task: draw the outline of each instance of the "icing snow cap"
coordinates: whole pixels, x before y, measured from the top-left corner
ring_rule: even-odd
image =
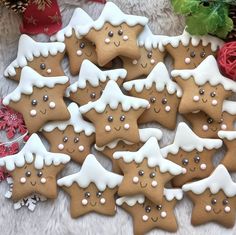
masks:
[[[236,107],[235,109],[236,105],[236,101],[234,101],[224,100],[222,110],[222,112],[226,112],[232,115],[236,115]]]
[[[156,138],[152,137],[148,139],[148,140],[137,152],[123,151],[118,151],[113,154],[113,159],[118,159],[123,158],[123,161],[127,163],[134,161],[138,164],[142,162],[146,157],[147,159],[147,163],[149,167],[159,167],[160,172],[164,173],[168,172],[173,175],[178,175],[182,173],[183,168],[176,164],[162,157],[158,142]]]
[[[175,154],[177,154],[179,151],[181,149],[187,152],[190,152],[195,149],[200,152],[202,152],[205,148],[209,150],[214,149],[219,149],[222,145],[222,140],[218,139],[202,138],[198,136],[190,129],[188,125],[183,122],[180,122],[177,128],[173,144],[167,146],[161,149],[161,152],[164,157],[167,157],[168,153]]]
[[[234,197],[236,194],[236,183],[232,181],[232,179],[229,173],[223,164],[219,164],[209,177],[206,178],[192,183],[188,183],[182,186],[183,191],[191,191],[195,194],[201,194],[207,189],[209,189],[212,194],[217,194],[221,189],[225,194],[226,196],[230,197]]]
[[[235,140],[236,138],[236,131],[220,131],[219,130],[218,135],[221,139],[225,139],[229,141]]]
[[[107,2],[104,7],[102,12],[98,19],[90,24],[85,25],[84,27],[80,27],[79,30],[79,34],[84,35],[88,33],[90,29],[94,28],[96,30],[100,30],[103,26],[105,23],[109,23],[114,26],[118,26],[123,23],[125,23],[130,26],[132,27],[138,25],[146,25],[148,22],[148,18],[141,16],[129,15],[122,12],[115,4],[111,2]]]
[[[222,75],[221,74],[218,67],[217,62],[214,56],[210,55],[198,65],[199,66],[194,69],[178,70],[173,70],[170,74],[174,77],[180,76],[182,79],[186,80],[192,77],[197,85],[201,86],[207,83],[208,81],[211,86],[216,86],[221,84],[224,88],[226,90],[236,92],[236,82]]]
[[[181,42],[183,46],[187,46],[191,43],[194,46],[198,46],[201,42],[204,47],[206,47],[209,43],[211,47],[211,49],[214,53],[220,47],[224,44],[224,41],[220,40],[219,38],[208,35],[201,36],[197,36],[191,35],[185,30],[184,30],[182,35],[177,36],[165,37],[162,41],[162,43],[165,47],[167,44],[171,44],[172,47],[177,48]]]
[[[28,163],[29,164],[33,163],[35,168],[38,169],[42,169],[45,165],[48,166],[52,165],[57,166],[61,164],[65,164],[69,162],[70,160],[70,156],[60,153],[56,153],[48,152],[37,134],[33,133],[22,149],[19,153],[2,158],[0,158],[0,166],[5,166],[8,171],[12,171],[16,169],[15,168],[19,167],[23,167],[24,165]]]
[[[96,186],[100,191],[104,191],[107,187],[110,188],[114,188],[120,184],[123,178],[123,176],[116,174],[106,170],[96,159],[94,155],[90,154],[86,157],[86,158],[79,172],[62,178],[57,181],[57,184],[60,186],[70,187],[73,183],[77,183],[81,188],[86,188],[88,187],[90,183],[94,183]]]
[[[136,110],[140,108],[147,108],[149,104],[147,100],[139,98],[124,95],[115,81],[111,80],[107,83],[107,84],[102,94],[102,95],[97,101],[89,103],[85,105],[80,107],[80,110],[82,114],[86,113],[92,109],[96,109],[96,112],[101,113],[105,110],[108,105],[113,110],[117,109],[119,104],[122,106],[122,110],[124,111],[128,111],[132,108]]]
[[[101,82],[105,82],[109,79],[115,81],[119,79],[125,79],[127,72],[125,69],[118,69],[102,71],[95,65],[91,62],[89,60],[85,59],[82,63],[80,71],[78,78],[78,81],[69,86],[66,91],[66,97],[69,97],[71,92],[76,92],[78,88],[83,89],[86,87],[87,83],[94,87],[98,87]]]
[[[17,57],[6,69],[4,73],[4,76],[8,77],[9,76],[15,76],[16,72],[15,68],[23,67],[27,65],[29,61],[33,61],[34,57],[38,57],[40,56],[47,57],[50,55],[54,56],[58,53],[60,53],[64,52],[65,48],[65,44],[60,42],[48,42],[50,43],[42,42],[37,42],[35,41],[30,37],[24,34],[23,33],[20,37],[18,47]]]
[[[5,97],[3,100],[3,105],[7,105],[11,102],[9,101],[18,102],[21,98],[21,94],[30,95],[33,93],[33,89],[34,87],[41,88],[45,87],[52,88],[56,86],[58,84],[64,84],[69,81],[68,77],[64,76],[50,77],[45,77],[41,75],[31,68],[27,66],[23,68],[21,72],[20,81],[16,89]]]
[[[56,41],[63,42],[65,41],[65,37],[67,37],[67,38],[72,36],[73,30],[74,30],[77,37],[79,38],[80,36],[77,31],[78,31],[78,28],[82,26],[93,22],[93,20],[84,10],[80,8],[76,8],[74,11],[72,16],[67,26],[59,31],[54,35],[50,37],[51,42],[52,41]]]
[[[160,62],[153,68],[153,69],[147,78],[134,80],[127,82],[124,83],[123,86],[127,91],[131,90],[134,86],[135,91],[140,93],[141,92],[145,89],[150,89],[154,82],[157,92],[162,92],[165,88],[169,94],[174,94],[175,92],[177,96],[180,97],[182,96],[182,91],[178,84],[172,81],[170,77],[167,69],[164,63]]]
[[[66,121],[60,121],[50,122],[45,125],[42,129],[42,130],[46,132],[50,132],[57,128],[61,131],[64,131],[68,126],[72,126],[74,128],[74,132],[77,133],[83,132],[84,130],[85,135],[89,136],[95,132],[95,130],[94,126],[90,123],[84,120],[81,114],[78,106],[76,103],[72,102],[68,107],[68,110],[70,114],[70,119]]]

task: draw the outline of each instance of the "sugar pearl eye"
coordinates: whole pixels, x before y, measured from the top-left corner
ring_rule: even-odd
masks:
[[[84,194],[85,198],[89,198],[91,194],[89,192],[85,192]]]
[[[200,161],[200,156],[198,155],[197,154],[194,158],[194,162],[197,163],[201,162]]]
[[[151,97],[150,100],[151,103],[155,103],[156,102],[156,98],[155,97]]]
[[[210,95],[211,97],[215,97],[216,96],[216,92],[211,92]]]
[[[167,103],[167,99],[165,98],[162,99],[162,104],[166,104]]]
[[[28,170],[25,174],[26,177],[30,177],[31,176],[31,172],[29,171]]]
[[[205,91],[204,89],[200,88],[199,90],[199,94],[202,95],[204,95]]]
[[[182,160],[182,164],[186,166],[187,164],[188,166],[189,160],[185,158]]]
[[[96,194],[96,195],[98,198],[102,196],[102,192],[98,191]]]
[[[31,102],[32,106],[36,106],[37,104],[37,100],[35,99],[34,98]]]
[[[46,65],[43,63],[40,64],[40,69],[43,70],[47,69],[46,68]]]
[[[113,117],[112,116],[108,116],[107,120],[110,122],[114,121],[113,120]]]
[[[211,204],[214,205],[218,202],[217,201],[214,197],[211,201]]]
[[[85,43],[83,42],[80,43],[80,48],[83,49],[85,47]]]
[[[42,177],[43,174],[42,171],[38,171],[37,174],[38,177]]]
[[[190,54],[190,55],[193,59],[196,55],[196,54],[193,50]]]
[[[113,35],[114,35],[112,31],[109,31],[108,34],[109,37],[113,37]]]
[[[139,170],[138,172],[139,176],[143,176],[144,175],[144,171],[143,170]]]
[[[162,205],[158,205],[156,206],[157,210],[161,211],[160,210],[162,209]]]
[[[146,212],[149,213],[151,212],[151,206],[146,206],[145,209]]]
[[[49,98],[48,95],[44,95],[43,97],[43,101],[46,101],[44,102],[48,101]]]
[[[152,58],[152,52],[148,52],[147,56],[149,59]]]
[[[119,31],[118,29],[118,34],[119,36],[123,35],[123,30],[121,28]]]
[[[96,92],[95,94],[94,92],[90,94],[90,98],[95,99],[96,97]]]
[[[208,118],[207,121],[208,125],[209,124],[213,123],[213,119],[212,118]]]
[[[79,138],[77,137],[74,138],[74,143],[78,143],[79,142]]]
[[[226,205],[230,202],[226,199],[224,199],[222,202],[223,205]]]
[[[64,137],[63,140],[63,142],[67,142],[68,141],[68,137]]]
[[[156,175],[156,173],[155,172],[151,172],[149,176],[150,178],[154,178]]]
[[[120,116],[120,121],[124,121],[125,120],[125,116],[123,115]]]
[[[204,58],[206,56],[206,52],[202,51],[200,54],[201,58]]]

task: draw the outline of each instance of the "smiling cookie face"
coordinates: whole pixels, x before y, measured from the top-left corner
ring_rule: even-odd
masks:
[[[168,159],[183,167],[185,172],[181,175],[177,176],[172,180],[173,186],[178,187],[180,187],[187,182],[198,179],[204,178],[210,175],[214,167],[212,161],[213,156],[215,152],[215,150],[206,150],[206,149],[201,152],[199,152],[196,150],[190,151],[192,152],[187,152],[181,149],[180,149],[178,153],[174,155],[170,153],[168,154],[167,159]]]
[[[65,85],[57,85],[53,88],[38,88],[34,87],[32,95],[26,95],[22,94],[22,96],[19,102],[15,102],[11,101],[9,105],[11,107],[19,112],[23,115],[25,123],[29,133],[33,133],[38,131],[42,126],[44,124],[48,121],[57,120],[66,120],[70,117],[65,104],[63,100],[62,95],[65,89]]]
[[[68,154],[71,158],[74,161],[80,164],[82,164],[87,155],[91,152],[91,147],[95,140],[95,138],[94,134],[87,136],[84,131],[83,131],[79,133],[74,132],[74,130],[72,126],[68,126],[64,131],[61,131],[57,128],[50,132],[43,131],[43,134],[50,144],[50,151],[54,152],[58,152]]]
[[[141,76],[145,76],[149,75],[149,74],[158,62],[163,61],[165,54],[166,53],[161,52],[157,49],[148,50],[143,47],[139,47],[140,52],[141,56],[138,60],[136,59],[130,59],[126,57],[121,57],[123,64],[124,67],[128,72],[127,76],[126,81],[132,80],[140,77]]]
[[[96,44],[96,50],[98,58],[98,65],[103,66],[109,62],[117,56],[124,56],[128,57],[132,59],[139,59],[140,55],[140,52],[136,42],[136,37],[142,31],[143,26],[139,25],[134,25],[136,26],[131,27],[124,23],[118,26],[114,26],[109,23],[105,23],[101,30],[97,31],[95,29],[91,29],[87,35],[84,37]]]

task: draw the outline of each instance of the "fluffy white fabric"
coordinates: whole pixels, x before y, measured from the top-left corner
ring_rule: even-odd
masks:
[[[4,198],[4,195],[7,189],[7,185],[4,181],[0,186],[0,235],[7,235],[72,235],[83,234],[88,235],[92,234],[101,235],[122,235],[132,234],[132,218],[120,208],[114,217],[107,217],[95,214],[90,214],[78,219],[71,219],[69,211],[70,209],[70,201],[67,194],[60,190],[57,200],[39,203],[33,214],[25,208],[15,211],[13,207],[12,201]],[[184,27],[184,20],[173,13],[171,7],[170,0],[113,0],[121,9],[128,13],[138,14],[147,16],[150,20],[149,25],[154,32],[159,34],[174,35],[180,34]],[[6,80],[3,76],[4,69],[16,56],[19,33],[18,27],[20,21],[19,17],[4,8],[0,8],[0,53],[1,57],[0,64],[0,97],[5,95],[14,89],[16,83],[10,80]],[[212,223],[195,228],[190,225],[190,218],[192,207],[191,202],[185,197],[183,201],[179,203],[176,209],[176,214],[179,225],[179,229],[176,234],[186,235],[203,234],[222,235],[220,234],[236,234],[236,228],[227,230],[220,226]],[[58,0],[62,11],[64,25],[67,24],[75,7],[81,7],[89,13],[94,18],[98,17],[104,5],[97,3],[89,3],[83,0]],[[175,133],[164,129],[164,136],[161,142],[161,146],[171,143]],[[66,175],[74,173],[78,171],[79,167],[74,164],[69,164],[61,175]],[[111,169],[110,162],[101,156],[97,158],[107,169]],[[149,234],[168,234],[168,233],[158,230],[154,230]],[[224,152],[221,152],[216,158],[216,163],[218,163]],[[47,40],[45,36],[40,35],[35,38],[42,40]],[[68,67],[66,60],[63,64],[66,72]],[[171,64],[171,60],[167,60],[167,64]],[[97,156],[99,155],[93,151]]]

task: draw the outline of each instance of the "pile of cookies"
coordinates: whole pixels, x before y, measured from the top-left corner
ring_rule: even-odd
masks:
[[[32,211],[36,201],[57,198],[57,187],[61,188],[70,195],[71,207],[70,211],[73,219],[94,211],[109,216],[116,215],[117,205],[133,216],[134,234],[143,234],[155,228],[172,232],[177,231],[178,225],[174,210],[176,204],[183,199],[184,191],[194,203],[191,224],[198,225],[213,221],[230,228],[235,224],[236,185],[227,171],[236,171],[236,162],[234,158],[236,138],[234,123],[236,116],[236,102],[229,100],[236,91],[236,83],[220,74],[215,57],[219,48],[223,45],[223,40],[210,36],[192,36],[185,31],[180,36],[168,36],[154,35],[147,25],[148,21],[147,17],[124,14],[115,4],[108,2],[96,21],[80,8],[76,8],[68,25],[52,37],[50,42],[37,42],[25,34],[20,37],[17,57],[5,70],[5,76],[18,82],[17,88],[4,98],[3,104],[9,106],[23,115],[28,130],[31,136],[21,151],[17,154],[1,158],[0,165],[6,168],[12,178],[9,179],[10,189],[6,196],[12,199],[16,209],[26,204]],[[153,122],[171,130],[176,129],[174,141],[161,149],[158,143],[164,135],[160,129],[153,127]],[[82,166],[80,171],[57,180],[57,176],[71,160]],[[103,155],[112,161],[113,172],[106,170],[91,153],[93,147]],[[216,168],[213,164],[213,158],[216,152],[222,148],[224,142],[227,148],[227,154]],[[70,72],[77,80],[73,84],[65,74],[60,64],[67,54]],[[167,55],[173,58],[173,68],[170,75],[164,62]],[[181,122],[176,126],[178,112],[191,124],[191,129],[185,122]],[[46,150],[39,135],[43,136],[49,142],[50,152]]]

